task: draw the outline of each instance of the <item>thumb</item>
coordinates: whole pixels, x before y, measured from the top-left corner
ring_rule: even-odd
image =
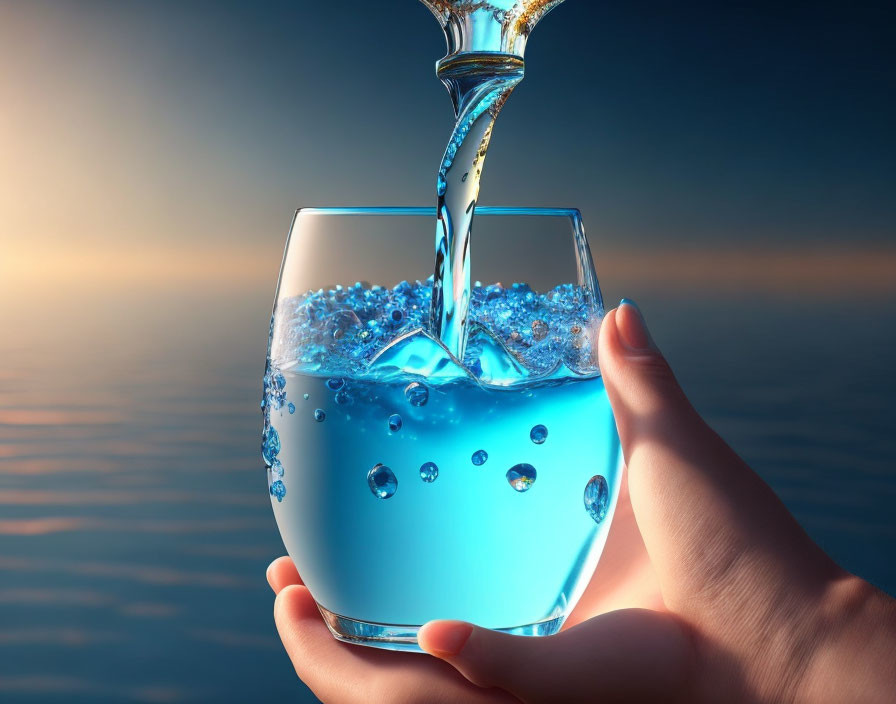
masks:
[[[700,608],[696,596],[707,594],[724,595],[727,585],[752,583],[756,574],[787,576],[831,576],[832,562],[809,539],[769,487],[708,427],[688,401],[649,332],[641,312],[633,302],[625,300],[603,320],[599,343],[600,366],[613,410],[627,466],[632,505],[640,531],[657,574],[666,606],[688,616],[688,608]]]
[[[499,687],[526,703],[596,701],[674,701],[685,696],[693,668],[692,642],[676,618],[666,613],[637,609],[630,609],[607,613],[550,637],[517,636],[481,628],[459,621],[433,621],[423,626],[418,633],[418,642],[425,651],[449,663],[471,682],[482,687]]]

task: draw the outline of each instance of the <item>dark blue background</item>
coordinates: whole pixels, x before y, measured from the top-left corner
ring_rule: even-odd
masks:
[[[417,2],[42,2],[0,2],[1,89],[18,84],[3,100],[14,117],[27,108],[44,121],[31,133],[24,118],[0,142],[41,158],[54,153],[72,173],[58,183],[33,172],[30,158],[7,163],[6,191],[35,197],[18,221],[20,198],[0,214],[0,237],[12,247],[30,247],[31,284],[2,290],[0,348],[0,699],[7,701],[310,701],[275,637],[264,567],[283,551],[271,513],[258,451],[260,378],[279,254],[291,212],[298,205],[430,204],[436,167],[451,125],[450,102],[433,71],[445,47],[433,17]],[[696,407],[778,492],[812,536],[844,566],[896,594],[894,499],[896,287],[874,285],[847,255],[872,251],[894,262],[896,167],[893,10],[884,3],[604,3],[570,0],[544,19],[529,43],[527,75],[499,119],[483,182],[483,203],[582,207],[607,301],[636,297]],[[788,251],[796,283],[747,270],[734,288],[696,270],[693,280],[637,267],[638,257],[695,253],[748,250],[773,258]],[[843,279],[802,278],[801,255],[844,252]],[[45,258],[67,246],[102,264],[88,276],[41,268]],[[66,226],[25,232],[11,226],[52,215]],[[102,258],[124,246],[133,247],[132,269],[113,259]],[[147,276],[142,246],[167,255]],[[221,264],[227,252],[246,264],[243,279]]]

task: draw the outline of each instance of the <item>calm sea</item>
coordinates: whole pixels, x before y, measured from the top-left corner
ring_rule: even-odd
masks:
[[[258,451],[260,379],[263,363],[269,291],[221,296],[192,290],[151,296],[94,294],[48,295],[21,315],[6,317],[0,344],[0,700],[46,702],[312,701],[281,649],[271,618],[272,596],[263,576],[267,563],[283,552],[271,513]],[[694,404],[776,490],[812,536],[844,566],[896,594],[892,547],[896,533],[896,374],[893,369],[896,322],[895,301],[813,299],[689,300],[646,295],[639,301]]]

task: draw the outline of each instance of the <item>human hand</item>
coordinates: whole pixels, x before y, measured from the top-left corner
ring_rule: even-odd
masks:
[[[622,493],[604,554],[590,587],[560,634],[542,638],[512,636],[453,621],[433,621],[420,629],[419,644],[436,658],[345,645],[332,639],[291,561],[283,557],[270,566],[267,577],[277,594],[274,619],[298,674],[325,703],[386,702],[731,701],[890,701],[896,686],[896,602],[863,581],[844,572],[810,540],[774,494],[700,418],[684,396],[634,305],[626,303],[607,315],[602,325],[599,350],[602,372],[617,423],[627,467],[627,492]]]

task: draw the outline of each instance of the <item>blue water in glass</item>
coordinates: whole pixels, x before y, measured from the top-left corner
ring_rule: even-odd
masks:
[[[565,616],[591,575],[611,521],[596,524],[583,505],[583,491],[594,474],[605,475],[615,498],[619,480],[619,444],[602,379],[551,381],[510,391],[487,389],[468,379],[430,387],[428,404],[419,408],[407,401],[407,379],[384,383],[347,379],[346,386],[356,400],[349,409],[336,403],[324,377],[286,373],[289,393],[309,393],[322,401],[327,420],[319,424],[308,414],[271,413],[271,422],[282,440],[280,455],[289,494],[273,505],[284,543],[318,604],[337,614],[366,622],[420,625],[433,618],[458,618],[495,628],[511,628]],[[397,490],[386,501],[376,497],[368,485],[367,475],[376,464],[389,466],[398,480]],[[536,467],[538,478],[528,491],[520,493],[507,483],[506,471],[522,462]],[[420,466],[431,461],[439,466],[438,482],[420,482]],[[532,444],[528,434],[536,423],[551,429],[544,445]],[[471,453],[480,448],[488,449],[489,461],[479,468],[470,463]],[[400,433],[390,432],[386,421],[394,412],[403,417]]]
[[[423,325],[433,286],[431,281],[401,282],[392,289],[359,284],[318,291],[277,302],[265,381],[263,451],[275,515],[286,547],[318,604],[340,622],[328,621],[338,637],[413,649],[413,628],[435,618],[458,618],[493,628],[543,634],[557,631],[586,586],[603,548],[618,492],[620,453],[614,421],[596,363],[593,337],[603,311],[585,289],[567,283],[542,294],[524,284],[477,286],[473,291],[474,322],[462,362]],[[607,520],[596,522],[583,500],[588,482],[597,474],[607,478]],[[315,413],[283,411],[298,396],[316,399]],[[382,625],[412,627],[383,634]]]

